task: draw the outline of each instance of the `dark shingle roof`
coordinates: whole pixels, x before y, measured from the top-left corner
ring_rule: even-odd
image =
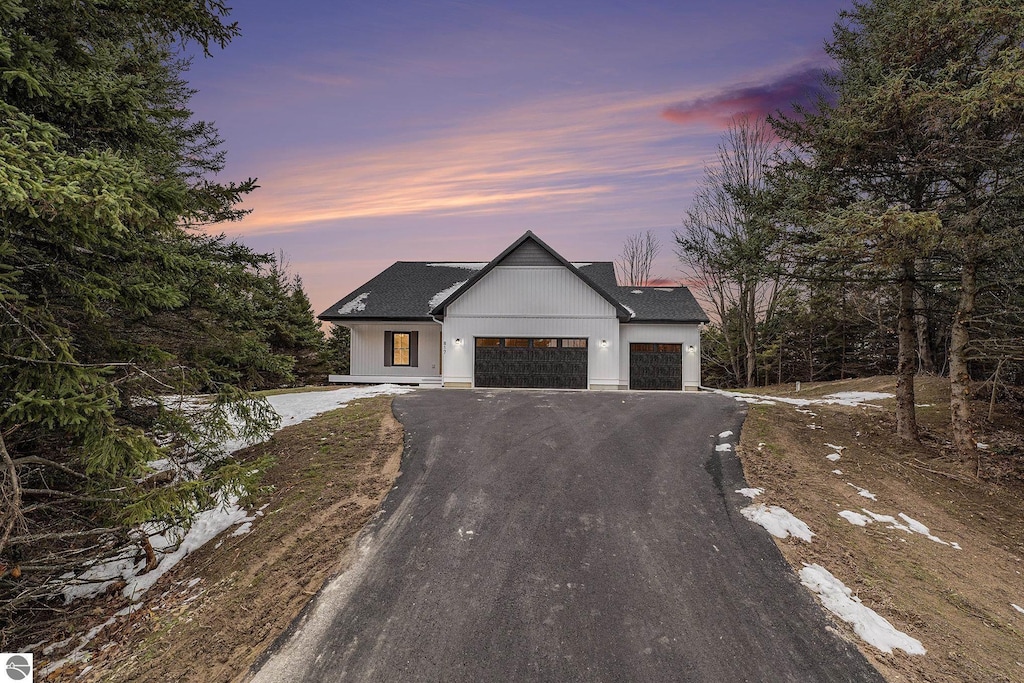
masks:
[[[430,310],[467,281],[487,264],[481,263],[397,262],[323,312],[318,318],[329,321],[360,320],[431,320]],[[634,314],[627,322],[645,323],[660,322],[681,323],[708,322],[707,317],[686,287],[622,287],[617,285],[613,264],[609,262],[594,262],[587,264],[576,264],[579,271]]]

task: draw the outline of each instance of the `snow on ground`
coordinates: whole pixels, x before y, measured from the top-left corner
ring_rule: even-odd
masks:
[[[158,566],[148,573],[137,575],[146,561],[136,562],[137,548],[129,547],[118,557],[90,568],[84,572],[78,580],[66,586],[63,592],[66,602],[100,594],[116,580],[122,579],[127,583],[122,592],[125,597],[137,601],[158,579],[169,571],[186,556],[232,526],[241,525],[231,535],[242,535],[250,530],[252,522],[262,515],[262,508],[251,515],[237,504],[237,498],[229,497],[220,506],[201,512],[187,532],[177,529],[151,535],[150,541],[160,558]],[[281,418],[281,427],[297,424],[321,413],[343,407],[353,400],[377,396],[409,393],[412,388],[386,384],[382,385],[342,388],[329,391],[299,392],[269,396],[268,401]],[[226,454],[254,443],[240,440],[230,440],[223,445]]]
[[[924,536],[937,543],[949,546],[957,550],[962,550],[961,546],[956,542],[948,542],[932,534],[927,526],[903,513],[898,513],[898,517],[903,521],[898,521],[894,516],[878,514],[866,509],[862,508],[864,515],[846,510],[837,513],[852,524],[859,526],[864,526],[873,522],[888,524],[887,528],[899,530],[909,533],[916,533]]]
[[[842,475],[843,473],[842,471],[838,469],[834,469],[833,471],[832,469],[832,473],[838,475]]]
[[[838,453],[830,453],[825,456],[826,458],[827,459],[833,462],[837,462],[841,459],[841,455]]]
[[[809,543],[814,535],[806,524],[781,507],[777,506],[767,506],[763,504],[754,504],[740,510],[741,514],[749,520],[762,526],[774,536],[783,539],[791,535]]]
[[[723,443],[725,444],[720,444],[716,445],[715,450],[717,452],[726,452],[732,450],[732,445],[728,443]]]
[[[764,494],[764,489],[760,488],[742,488],[735,491],[735,492],[744,496],[752,499],[759,495]]]
[[[337,312],[343,315],[349,313],[363,311],[366,306],[366,300],[370,294],[370,292],[364,292],[340,307]]]
[[[718,438],[723,439],[729,438],[729,437],[733,436],[733,432],[731,430],[727,430],[722,432],[718,435]]]
[[[866,606],[846,586],[827,570],[817,564],[805,565],[799,574],[803,584],[818,595],[823,606],[838,617],[851,625],[858,636],[871,645],[888,654],[892,653],[893,649],[901,649],[912,655],[923,655],[927,653],[920,641],[894,628],[888,621]]]
[[[459,281],[434,295],[428,302],[428,310],[432,310],[438,305],[443,302],[456,291],[469,281]]]
[[[847,447],[837,445],[830,443],[824,443],[824,446],[828,447],[832,449],[837,452],[841,453]]]
[[[766,404],[783,403],[803,407],[810,405],[837,405],[850,406],[871,405],[866,401],[894,398],[893,394],[881,392],[839,392],[827,395],[818,399],[806,399],[774,396],[770,395],[758,395],[701,387],[705,390],[732,398],[737,401],[758,404]]]
[[[1010,603],[1012,608],[1021,613],[1024,614],[1024,607],[1019,606],[1019,605],[1012,603]]]
[[[847,481],[848,485],[856,489],[857,489],[859,495],[866,498],[877,501],[877,496],[866,489],[860,487]]]

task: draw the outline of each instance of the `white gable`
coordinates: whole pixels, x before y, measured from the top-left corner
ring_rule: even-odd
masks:
[[[445,317],[552,317],[573,318],[616,317],[616,310],[612,305],[576,275],[561,265],[553,266],[496,266],[447,308]]]

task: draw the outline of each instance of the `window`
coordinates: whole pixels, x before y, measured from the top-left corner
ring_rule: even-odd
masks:
[[[529,347],[530,340],[525,338],[505,338],[505,348],[525,348]]]
[[[501,344],[501,340],[498,338],[476,338],[476,347],[499,347]]]
[[[564,348],[587,348],[587,339],[561,339],[561,346]]]
[[[410,366],[410,333],[394,333],[393,340],[393,356],[392,361],[394,366]]]
[[[557,348],[557,339],[533,339],[533,348]]]
[[[418,332],[414,331],[409,332],[385,331],[384,336],[385,345],[384,352],[384,366],[389,367],[393,366],[404,367],[418,367]]]

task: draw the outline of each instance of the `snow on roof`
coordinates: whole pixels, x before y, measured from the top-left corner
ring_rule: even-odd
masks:
[[[634,310],[628,306],[624,304],[622,304],[623,308],[629,312],[630,316],[631,319],[636,317],[636,314]]]
[[[359,295],[345,304],[338,308],[338,314],[345,314],[362,311],[366,308],[366,300],[369,296],[371,292],[364,292]]]
[[[809,543],[814,535],[806,524],[780,506],[767,506],[763,504],[754,504],[741,509],[741,514],[749,520],[762,526],[774,536],[783,539],[791,535]]]
[[[632,295],[633,294],[642,294],[644,293],[643,290],[638,289],[635,289],[631,290]]]
[[[920,641],[896,629],[888,621],[866,606],[837,578],[818,564],[805,565],[799,573],[801,583],[817,594],[823,606],[838,617],[851,625],[858,636],[871,645],[890,655],[895,647],[913,655],[923,655],[927,653]]]
[[[485,262],[441,262],[437,263],[427,263],[426,265],[430,267],[441,267],[460,268],[470,270],[480,270],[488,264]]]
[[[456,283],[436,294],[428,301],[428,311],[434,309],[435,307],[443,302],[456,291],[464,285],[465,285],[468,280],[464,280]]]

